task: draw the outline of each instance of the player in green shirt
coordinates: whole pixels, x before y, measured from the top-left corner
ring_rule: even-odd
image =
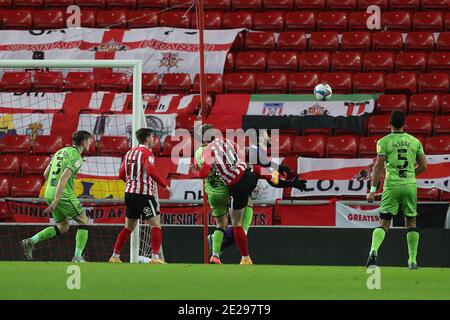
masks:
[[[72,135],[73,146],[63,148],[56,152],[53,157],[51,162],[44,172],[44,176],[47,181],[45,192],[45,200],[49,206],[44,211],[44,213],[51,213],[57,225],[46,228],[32,237],[22,240],[21,244],[24,250],[25,255],[29,260],[33,259],[33,252],[34,248],[37,243],[67,232],[69,228],[69,220],[74,220],[79,224],[76,236],[76,247],[73,262],[85,262],[82,253],[86,245],[88,237],[88,232],[87,228],[88,218],[80,202],[77,198],[74,191],[74,181],[77,174],[83,163],[82,152],[89,149],[92,139],[91,133],[84,131],[77,131]]]
[[[419,233],[416,226],[417,206],[417,193],[416,176],[425,171],[427,167],[427,163],[422,144],[419,140],[403,131],[405,120],[405,113],[400,109],[396,109],[392,111],[390,118],[391,133],[378,141],[377,146],[377,158],[371,183],[372,186],[367,196],[367,202],[373,202],[375,197],[375,193],[379,184],[384,168],[386,168],[385,178],[380,210],[380,226],[373,231],[372,238],[372,243],[367,263],[367,267],[376,265],[376,260],[379,248],[391,224],[392,217],[396,215],[400,211],[404,214],[407,231],[407,240],[409,257],[407,266],[411,269],[417,269],[417,251],[419,239]]]

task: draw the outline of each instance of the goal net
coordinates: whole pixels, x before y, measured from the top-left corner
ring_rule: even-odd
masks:
[[[88,151],[83,154],[84,162],[78,174],[74,187],[76,195],[84,202],[88,201],[94,207],[86,208],[92,224],[105,221],[96,217],[96,206],[123,203],[124,193],[124,183],[117,178],[123,155],[130,147],[138,145],[134,133],[138,128],[147,127],[154,129],[161,140],[169,133],[164,132],[154,118],[145,115],[145,109],[148,105],[149,96],[142,98],[141,81],[141,60],[1,60],[0,65],[0,146],[0,155],[3,161],[10,163],[10,172],[0,178],[0,189],[5,184],[9,184],[8,191],[0,191],[0,196],[16,206],[17,212],[22,212],[22,218],[18,218],[19,222],[32,210],[32,199],[42,198],[45,184],[42,174],[51,159],[51,155],[64,146],[71,146],[71,134],[78,130],[85,130],[93,134],[95,139]],[[143,222],[133,232],[130,243],[130,262],[147,261],[151,255],[150,236],[150,227]],[[28,220],[41,222],[46,217],[34,217],[30,215]],[[123,221],[124,211],[120,219],[112,220],[117,223]],[[115,239],[117,234],[103,233]],[[113,246],[101,249],[112,252]],[[54,221],[49,217],[49,224]]]

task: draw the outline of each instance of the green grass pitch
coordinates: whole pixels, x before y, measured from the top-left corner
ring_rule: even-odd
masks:
[[[175,264],[161,265],[89,263],[79,265],[81,289],[69,290],[66,285],[69,275],[67,269],[71,263],[40,262],[0,262],[0,299],[150,299],[179,300],[213,299],[224,300],[248,299],[253,300],[274,299],[278,300],[301,299],[450,299],[450,268],[423,268],[416,270],[409,270],[405,268],[381,267],[381,289],[368,290],[367,281],[370,276],[364,267],[287,266],[261,265],[246,266],[232,265]]]

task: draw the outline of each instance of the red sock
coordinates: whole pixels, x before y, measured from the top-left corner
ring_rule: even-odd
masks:
[[[233,227],[233,229],[235,241],[238,247],[241,254],[241,256],[247,256],[249,255],[248,244],[248,239],[242,227],[242,226],[238,227]]]
[[[121,252],[125,243],[129,240],[131,233],[131,231],[124,227],[123,227],[119,233],[114,247],[114,254],[120,255]]]
[[[162,241],[162,235],[161,228],[153,227],[151,229],[151,241],[152,253],[155,254],[159,254]]]

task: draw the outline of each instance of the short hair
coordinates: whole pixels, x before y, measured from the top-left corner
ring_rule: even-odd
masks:
[[[209,130],[216,129],[210,124],[204,124],[197,127],[194,132],[195,138],[196,140],[204,142],[211,142],[216,137],[212,136],[210,137],[209,141],[204,141],[206,132]]]
[[[142,129],[138,129],[135,134],[137,139],[139,143],[140,144],[146,143],[145,142],[150,135],[154,134],[154,132],[152,129],[146,128],[140,128]]]
[[[391,112],[390,119],[390,125],[397,129],[398,129],[402,128],[405,124],[405,114],[403,110],[398,108],[396,108]]]
[[[80,130],[73,133],[72,138],[73,144],[76,146],[80,146],[85,140],[89,139],[92,135],[88,132],[83,130]]]

